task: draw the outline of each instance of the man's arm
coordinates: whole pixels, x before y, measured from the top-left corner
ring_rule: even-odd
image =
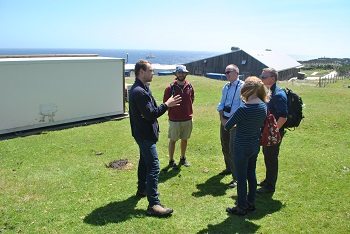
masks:
[[[281,129],[286,121],[287,121],[287,118],[280,117],[279,119],[278,117],[277,124],[278,128]]]

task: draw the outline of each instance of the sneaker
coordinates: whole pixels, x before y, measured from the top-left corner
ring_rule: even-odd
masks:
[[[239,215],[237,216],[242,216],[247,215],[247,210],[245,209],[239,208],[241,207],[235,206],[237,207],[230,208],[226,208],[226,212],[228,212],[230,214]]]
[[[257,193],[262,194],[274,193],[275,191],[275,189],[269,188],[265,186],[262,187],[258,189],[257,188]]]
[[[179,169],[174,160],[170,160],[169,162],[169,166],[174,169]]]
[[[237,182],[238,181],[235,180],[231,181],[228,185],[229,188],[233,188],[237,187]]]
[[[180,160],[180,164],[185,165],[183,166],[189,167],[190,165],[190,163],[188,163],[187,159],[186,161],[186,157],[181,157]]]
[[[170,215],[173,211],[173,209],[171,208],[166,208],[160,204],[159,205],[155,205],[151,207],[152,206],[148,206],[147,211],[146,210],[147,215],[152,216],[164,217]]]

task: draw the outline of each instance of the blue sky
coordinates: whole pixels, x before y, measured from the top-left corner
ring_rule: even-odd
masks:
[[[270,49],[283,52],[292,55],[302,55],[318,57],[350,57],[350,0],[344,0],[248,0],[244,1],[224,0],[209,1],[205,0],[151,0],[145,1],[129,0],[0,0],[0,48],[86,48],[121,49],[166,50],[213,51],[229,52],[232,45],[244,49],[255,49],[259,50]]]

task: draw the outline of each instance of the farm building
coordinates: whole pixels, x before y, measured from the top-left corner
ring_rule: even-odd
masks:
[[[232,64],[237,65],[240,70],[241,79],[245,80],[244,79],[249,76],[259,76],[261,73],[263,68],[269,67],[273,67],[278,71],[279,75],[279,80],[284,80],[289,79],[293,77],[297,77],[299,72],[302,65],[298,62],[292,58],[285,54],[267,49],[268,50],[243,50],[236,47],[232,47],[230,53],[220,55],[196,61],[184,64],[192,75],[205,75],[208,73],[223,74],[225,69],[227,65]],[[218,76],[226,79],[224,75]]]

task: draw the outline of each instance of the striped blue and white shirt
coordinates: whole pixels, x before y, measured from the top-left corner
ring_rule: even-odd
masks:
[[[255,104],[244,104],[240,107],[237,110],[231,118],[227,122],[225,125],[225,129],[230,129],[237,124],[236,131],[234,138],[234,145],[238,145],[242,148],[249,148],[256,144],[260,145],[261,131],[261,127],[262,127],[267,114],[267,108],[266,103],[263,102]]]

